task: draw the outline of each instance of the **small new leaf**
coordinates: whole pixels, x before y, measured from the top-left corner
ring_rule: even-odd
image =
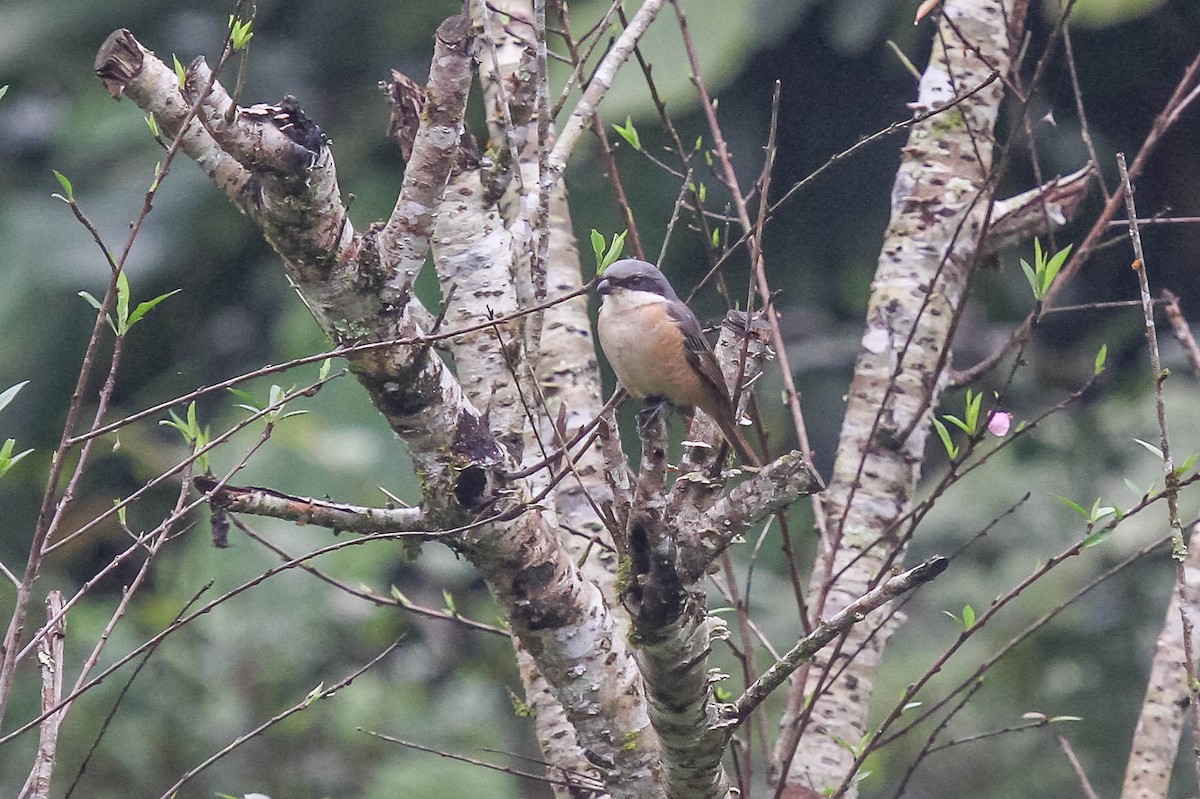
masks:
[[[101,311],[103,306],[100,301],[96,299],[93,295],[86,291],[81,291],[77,294],[82,298],[97,311]],[[111,315],[106,313],[105,318],[110,328],[116,333],[118,332],[117,327]]]
[[[239,403],[238,407],[248,410],[254,413],[262,410],[264,407],[250,392],[243,390],[230,387],[226,390],[243,400],[243,403]]]
[[[243,22],[231,15],[229,23],[230,27],[230,38],[232,47],[236,51],[242,50],[246,48],[253,37],[252,27],[253,19],[250,19]]]
[[[74,204],[74,200],[73,187],[71,182],[67,177],[57,170],[52,171],[63,190],[64,195],[53,194],[52,196],[60,199],[69,204]]]
[[[1135,437],[1133,440],[1138,444],[1157,457],[1160,461],[1165,459],[1164,458],[1162,450],[1158,447],[1150,443]]]
[[[602,276],[606,268],[620,257],[628,231],[624,231],[618,234],[614,234],[611,242],[606,251],[604,236],[594,229],[591,233],[591,241],[597,260],[597,275]]]
[[[1079,514],[1083,519],[1088,520],[1089,518],[1089,512],[1079,504],[1065,497],[1056,495],[1055,498]]]
[[[947,414],[942,417],[947,421],[951,423],[968,434],[972,434],[974,432],[969,422],[968,421],[964,421],[955,416]]]
[[[591,229],[590,238],[598,269],[597,270],[598,275],[601,271],[599,267],[602,263],[606,243],[603,235],[597,229]]]
[[[15,439],[9,438],[0,447],[0,477],[3,477],[9,470],[33,451],[33,449],[28,449],[15,455],[12,454],[15,447]]]
[[[158,296],[150,300],[139,303],[129,317],[127,326],[127,330],[137,323],[151,310],[157,305],[166,299],[176,294],[180,293],[181,289],[176,289],[167,293]]]
[[[10,404],[23,387],[29,383],[28,379],[12,386],[0,393],[0,410],[3,410],[6,406]]]
[[[1093,524],[1110,515],[1112,515],[1116,512],[1115,508],[1106,506],[1100,507],[1100,497],[1097,497],[1090,510],[1088,518],[1089,524]]]
[[[952,460],[958,456],[958,448],[953,442],[950,434],[944,423],[934,417],[932,422],[937,433],[942,442],[947,453]]]
[[[118,334],[123,336],[128,330],[129,309],[130,295],[131,291],[126,273],[122,270],[117,276],[116,319]]]
[[[949,611],[943,611],[944,614],[955,621],[964,632],[968,631],[974,626],[976,619],[976,615],[972,606],[968,604],[964,606],[961,617]]]
[[[639,135],[631,120],[631,117],[628,116],[624,127],[618,124],[613,125],[614,130],[632,147],[639,152],[642,148]]]
[[[1035,257],[1032,268],[1023,258],[1020,263],[1033,292],[1035,299],[1040,302],[1045,296],[1059,272],[1069,256],[1072,249],[1072,244],[1048,258],[1038,239],[1034,239]]]
[[[1094,365],[1094,370],[1093,375],[1097,376],[1103,372],[1105,368],[1107,356],[1107,344],[1103,344],[1095,356]]]
[[[187,76],[187,72],[185,68],[180,62],[178,58],[173,53],[172,57],[173,61],[173,67],[178,83],[181,93],[185,87]]]
[[[303,703],[303,707],[307,707],[319,698],[320,698],[324,691],[325,690],[323,681],[308,693]]]

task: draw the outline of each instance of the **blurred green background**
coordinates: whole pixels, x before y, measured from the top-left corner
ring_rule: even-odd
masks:
[[[379,667],[230,755],[183,789],[182,797],[258,791],[275,797],[548,796],[540,785],[408,750],[362,735],[360,727],[528,769],[522,760],[480,752],[485,747],[537,757],[527,721],[516,716],[507,691],[520,689],[507,640],[365,604],[294,570],[272,579],[169,637],[135,683],[73,795],[84,797],[157,796],[188,768],[323,683],[329,685],[404,634],[404,646]],[[93,316],[76,292],[102,293],[107,269],[88,235],[50,194],[60,190],[50,169],[69,175],[80,203],[113,248],[120,248],[161,155],[136,107],[114,103],[91,73],[95,50],[112,29],[125,26],[164,59],[216,56],[232,3],[147,0],[5,0],[0,12],[0,161],[0,387],[31,381],[0,419],[0,436],[37,450],[0,482],[0,561],[22,569],[41,488]],[[922,528],[909,559],[954,550],[1029,490],[1033,496],[906,607],[910,620],[887,653],[879,704],[893,700],[958,633],[941,611],[983,606],[1083,533],[1080,519],[1052,495],[1129,507],[1135,499],[1124,478],[1145,489],[1159,477],[1157,462],[1131,438],[1157,440],[1140,312],[1118,310],[1052,315],[1042,324],[1012,389],[1008,410],[1028,419],[1086,381],[1098,346],[1108,343],[1110,368],[1097,390],[947,495]],[[776,194],[864,135],[907,116],[915,85],[887,39],[921,67],[928,53],[931,25],[911,25],[916,3],[885,0],[690,0],[684,3],[744,186],[760,169],[774,80],[783,84]],[[1067,733],[1100,794],[1115,794],[1174,568],[1162,555],[1144,560],[1076,605],[1001,664],[949,733],[958,737],[1015,724],[1026,710],[1082,716],[1080,723],[971,744],[934,756],[914,777],[908,797],[1075,795],[1077,781],[1051,735]],[[179,288],[130,338],[110,419],[256,367],[323,350],[327,345],[256,230],[184,159],[178,160],[127,265],[138,300]],[[243,97],[248,104],[294,94],[332,139],[343,190],[356,196],[350,216],[361,229],[390,213],[402,172],[377,84],[395,67],[423,81],[435,27],[458,3],[259,2]],[[766,253],[820,466],[828,473],[902,139],[895,135],[828,173],[780,211],[767,230]],[[1118,151],[1133,153],[1200,42],[1200,7],[1192,0],[1080,0],[1072,35],[1092,131],[1110,187]],[[342,378],[300,405],[310,413],[285,421],[237,481],[350,502],[382,503],[381,487],[411,501],[417,494],[403,451],[355,383]],[[235,531],[227,551],[210,547],[206,514],[196,514],[188,534],[167,547],[100,661],[104,666],[162,628],[211,579],[206,601],[275,565],[279,559]],[[498,612],[472,569],[432,545],[412,564],[391,544],[349,548],[318,563],[338,578],[441,608],[447,591],[463,614],[493,623]],[[1156,507],[1051,575],[977,637],[920,698],[931,702],[1015,632],[1132,550],[1164,532],[1165,510]],[[149,420],[101,441],[66,529],[74,529],[185,455],[179,436]],[[997,346],[1031,305],[1016,256],[1032,257],[1029,244],[979,280],[956,341],[956,366],[969,366]],[[1200,113],[1193,108],[1165,140],[1137,188],[1140,213],[1200,216]],[[1031,101],[1038,158],[1046,176],[1071,172],[1086,161],[1064,60],[1058,56]],[[1144,231],[1152,283],[1180,293],[1186,313],[1200,317],[1200,233],[1194,225],[1161,225]],[[679,184],[623,145],[616,154],[649,256],[657,254]],[[685,143],[705,134],[669,10],[644,46]],[[754,612],[778,648],[797,635],[796,612],[772,530],[754,573]],[[623,225],[591,140],[567,173],[576,230],[614,232]],[[64,730],[56,795],[71,784],[129,668],[77,702]],[[55,554],[38,586],[72,591],[126,544],[125,534],[112,522]],[[1062,301],[1070,303],[1136,298],[1128,245],[1114,228],[1114,244],[1095,255]],[[136,567],[106,577],[70,617],[67,648],[72,670],[87,653]],[[1168,395],[1178,454],[1200,451],[1196,382],[1167,339]],[[637,70],[626,70],[602,110],[607,124],[632,117],[649,151],[667,144]],[[698,236],[679,227],[663,266],[679,288],[691,288],[706,263]],[[871,760],[863,796],[888,797],[921,740],[914,738]],[[37,742],[28,735],[0,749],[0,795],[16,795]],[[249,520],[294,555],[331,541],[324,531]],[[35,715],[36,671],[26,662],[4,731]],[[168,486],[129,510],[134,530],[156,525],[177,492]],[[244,415],[230,395],[200,401],[200,419],[218,432]],[[777,380],[759,385],[774,441],[789,444]],[[256,427],[214,455],[214,470],[228,469],[259,436]],[[1032,186],[1030,157],[1013,157],[1003,194]],[[1057,245],[1078,241],[1100,205],[1095,192]],[[1030,18],[1031,52],[1045,43],[1057,2]],[[316,378],[312,366],[248,387],[258,393]],[[798,548],[812,555],[806,507],[797,507],[793,529]],[[600,17],[603,2],[571,5],[578,28]],[[722,301],[709,289],[695,301],[702,319],[718,316]],[[1195,795],[1192,771],[1183,761],[1174,796]],[[744,254],[727,272],[733,286],[746,282]],[[0,614],[12,608],[11,585],[0,581]],[[939,476],[945,458],[935,451],[926,473]],[[705,181],[718,209],[724,195],[710,176]],[[1197,501],[1184,496],[1185,520],[1196,517]],[[962,407],[957,391],[946,398],[947,413]],[[1009,106],[1003,132],[1021,126]]]

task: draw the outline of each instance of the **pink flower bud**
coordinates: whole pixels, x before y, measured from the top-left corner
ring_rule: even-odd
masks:
[[[1002,411],[993,411],[990,416],[987,426],[988,431],[992,434],[999,437],[1003,437],[1009,432],[1014,416],[1010,413]]]

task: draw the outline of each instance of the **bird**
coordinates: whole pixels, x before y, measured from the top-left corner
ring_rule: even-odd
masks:
[[[611,263],[601,275],[595,291],[603,297],[597,326],[601,347],[621,384],[629,394],[650,404],[665,401],[690,418],[692,408],[698,407],[716,422],[724,437],[737,452],[743,463],[755,467],[763,465],[740,432],[735,408],[712,347],[705,337],[697,317],[678,296],[663,273],[653,264],[637,259],[623,259]]]

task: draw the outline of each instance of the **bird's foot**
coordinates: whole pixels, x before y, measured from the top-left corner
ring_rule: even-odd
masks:
[[[638,413],[638,429],[640,434],[644,432],[648,426],[656,423],[666,415],[668,407],[667,401],[661,398],[648,397],[643,402],[643,406]]]

